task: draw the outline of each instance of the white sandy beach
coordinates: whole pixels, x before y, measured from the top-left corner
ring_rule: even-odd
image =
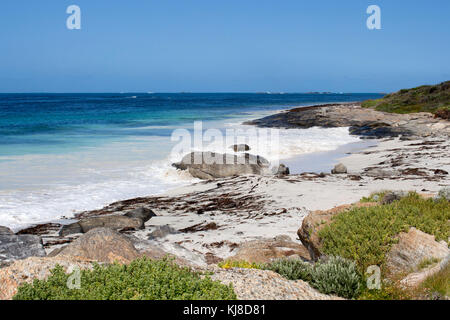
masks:
[[[378,141],[378,145],[343,157],[340,161],[348,167],[350,173],[342,175],[328,175],[321,177],[316,174],[296,174],[281,178],[270,176],[244,176],[194,184],[167,192],[162,197],[170,200],[166,210],[156,205],[154,209],[158,216],[147,222],[145,230],[133,234],[146,242],[140,244],[150,243],[155,244],[170,252],[202,263],[200,257],[209,252],[221,258],[226,258],[232,255],[236,243],[263,238],[272,238],[279,235],[288,235],[294,241],[297,237],[296,233],[303,219],[311,210],[325,210],[344,204],[354,203],[373,192],[383,190],[400,190],[415,191],[420,193],[433,194],[443,187],[450,185],[449,175],[435,176],[433,170],[438,169],[450,172],[449,150],[450,142],[434,139],[439,145],[440,150],[434,146],[432,151],[422,145],[423,141],[401,141],[397,139]],[[394,157],[402,157],[403,164],[396,167],[396,172],[411,168],[419,168],[430,171],[428,177],[404,174],[383,178],[364,172],[365,168],[376,167],[381,170],[393,170],[387,165],[378,165]],[[199,224],[207,225],[214,222],[218,229],[187,233],[170,234],[157,240],[147,240],[148,234],[160,226],[167,225],[176,230]],[[229,210],[215,210],[197,214],[195,209],[207,206],[222,198],[226,198],[241,204]],[[191,252],[203,253],[198,258],[192,257]],[[185,209],[186,203],[192,203],[191,209]]]

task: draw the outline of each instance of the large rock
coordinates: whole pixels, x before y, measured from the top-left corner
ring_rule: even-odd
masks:
[[[416,271],[417,267],[424,261],[434,259],[444,259],[450,252],[447,245],[443,242],[439,242],[435,241],[435,237],[411,227],[408,233],[400,233],[398,237],[398,243],[392,246],[386,258],[386,267],[390,275],[394,275],[400,273],[409,273],[412,271]]]
[[[274,272],[266,270],[250,269],[241,269],[236,268],[228,270],[220,269],[215,269],[211,276],[212,280],[217,280],[227,285],[232,284],[235,292],[239,300],[345,300],[335,296],[322,294],[313,288],[307,283],[301,280],[291,281],[284,278],[280,275]]]
[[[308,250],[302,245],[292,241],[288,236],[280,236],[273,239],[256,240],[247,242],[240,244],[234,256],[230,257],[229,260],[234,261],[246,261],[252,263],[267,263],[276,259],[283,258],[299,258],[305,260],[310,260],[310,256]]]
[[[75,257],[103,262],[112,263],[116,261],[120,263],[127,263],[139,257],[139,253],[134,246],[131,240],[117,232],[108,228],[96,228],[83,235],[70,244],[60,249],[57,249],[49,255],[54,256],[68,256]]]
[[[248,153],[240,155],[224,154],[208,152],[193,152],[183,157],[181,162],[172,165],[181,170],[188,170],[191,175],[199,179],[210,180],[217,178],[221,178],[240,175],[253,174],[260,175],[269,173],[269,162],[262,157],[248,154]]]
[[[42,239],[38,236],[32,235],[12,235],[4,234],[0,236],[0,263],[4,264],[11,261],[23,259],[34,256],[38,257],[42,257],[46,255],[45,251],[43,247]]]
[[[45,258],[39,257],[31,257],[26,259],[14,262],[14,263],[7,267],[0,269],[0,300],[10,300],[17,293],[17,289],[23,282],[30,283],[35,279],[44,280],[50,275],[50,271],[58,265],[62,267],[67,272],[72,272],[76,266],[81,269],[93,268],[90,261],[79,259],[63,257],[52,257],[54,258],[46,257]]]
[[[321,255],[321,247],[322,245],[321,240],[318,235],[319,231],[326,226],[331,223],[333,216],[351,209],[357,207],[365,207],[376,206],[377,203],[369,203],[360,203],[350,204],[339,206],[329,210],[323,211],[320,210],[312,212],[303,219],[302,225],[298,231],[297,234],[302,243],[308,250],[312,260],[317,260]]]
[[[126,217],[132,218],[136,218],[142,220],[144,223],[151,219],[152,217],[156,217],[156,214],[150,209],[145,207],[141,207],[130,211],[125,214]]]
[[[64,237],[69,235],[74,234],[83,233],[83,230],[81,226],[78,222],[75,222],[75,223],[64,225],[61,228],[59,232],[59,235]]]
[[[332,174],[345,174],[347,173],[347,169],[346,166],[341,163],[337,164],[331,171]]]
[[[13,235],[14,233],[11,229],[3,226],[0,226],[0,235]]]
[[[96,217],[86,218],[74,223],[66,225],[63,225],[59,232],[59,236],[66,236],[79,233],[85,233],[93,229],[105,227],[115,230],[139,230],[144,228],[144,223],[156,215],[152,210],[144,207],[129,211],[124,216],[116,215],[100,216]]]
[[[142,219],[136,218],[132,218],[125,216],[112,215],[106,216],[95,217],[83,219],[78,222],[81,227],[82,231],[85,233],[93,229],[98,228],[107,228],[115,230],[130,229],[138,230],[144,228],[144,223]]]

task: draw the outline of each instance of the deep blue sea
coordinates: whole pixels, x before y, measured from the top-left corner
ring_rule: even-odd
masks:
[[[6,225],[16,228],[65,216],[70,216],[77,211],[97,208],[117,200],[158,193],[180,185],[192,182],[192,178],[178,174],[169,164],[176,159],[170,158],[170,152],[174,145],[170,138],[175,129],[192,128],[194,121],[203,121],[204,127],[221,129],[239,126],[243,121],[259,117],[292,107],[335,102],[345,102],[379,98],[382,94],[312,94],[226,93],[119,93],[97,94],[37,94],[0,94],[0,225]],[[331,150],[344,144],[353,142],[355,138],[349,136],[345,128],[329,129],[312,128],[304,130],[279,130],[283,144],[277,157],[287,158],[300,154]],[[261,152],[270,159],[274,154]]]

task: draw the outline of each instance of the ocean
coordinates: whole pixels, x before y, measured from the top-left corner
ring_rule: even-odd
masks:
[[[69,218],[77,212],[99,208],[112,202],[129,198],[156,194],[197,181],[185,173],[180,173],[170,165],[179,159],[171,153],[177,142],[170,140],[174,130],[185,129],[192,131],[195,121],[202,121],[203,129],[216,129],[224,132],[228,129],[245,128],[250,126],[242,126],[243,121],[254,119],[293,107],[336,102],[345,102],[379,98],[382,94],[307,94],[255,93],[122,93],[94,94],[0,94],[0,225],[19,229],[32,224],[52,221],[65,217]],[[328,129],[313,128],[309,129],[278,130],[280,145],[276,154],[272,150],[259,149],[258,153],[271,161],[275,159],[290,159],[295,156],[327,152],[358,141],[356,137],[350,136],[346,128],[334,128]],[[205,145],[204,150],[225,152],[227,148],[212,143]],[[255,137],[250,135],[246,141],[251,147]]]

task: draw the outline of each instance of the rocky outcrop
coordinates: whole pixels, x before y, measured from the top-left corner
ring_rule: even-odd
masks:
[[[34,256],[38,257],[42,257],[46,255],[45,251],[43,247],[42,239],[38,236],[34,235],[20,235],[2,234],[0,237],[0,263],[4,264],[11,261],[23,259]]]
[[[136,218],[142,220],[144,223],[148,221],[153,217],[154,217],[158,216],[150,209],[145,207],[141,207],[130,211],[125,214],[126,217],[132,218]]]
[[[190,174],[194,177],[205,180],[212,180],[218,178],[222,178],[241,175],[253,174],[260,175],[268,173],[269,163],[267,160],[262,157],[248,154],[236,155],[207,152],[193,152],[183,157],[181,162],[172,164],[175,168],[182,170],[188,170]]]
[[[85,233],[96,228],[108,228],[119,231],[138,230],[143,229],[145,222],[149,221],[153,217],[157,216],[152,210],[146,207],[140,207],[128,211],[123,215],[114,214],[102,216],[97,216],[84,218],[77,222],[71,224],[63,225],[59,232],[59,235],[64,237],[72,234]]]
[[[246,269],[229,269],[227,270],[216,268],[211,276],[212,280],[217,280],[227,285],[232,284],[235,292],[239,300],[344,300],[341,298],[329,295],[321,294],[307,283],[301,280],[293,281],[289,281],[278,274],[268,270]]]
[[[131,217],[127,216],[113,215],[109,215],[107,216],[103,216],[87,218],[81,220],[75,223],[61,227],[60,236],[66,236],[73,233],[84,233],[88,232],[93,229],[98,228],[107,228],[118,231],[123,230],[139,230],[144,228],[144,221],[140,218]],[[133,215],[140,216],[147,216],[151,215],[140,211],[137,212]]]
[[[0,226],[0,235],[12,235],[15,233],[12,230],[6,227],[2,226]]]
[[[259,119],[244,123],[261,127],[294,128],[301,128],[322,127],[326,128],[339,127],[349,127],[350,134],[362,136],[368,138],[405,137],[426,137],[434,135],[450,135],[450,122],[443,120],[434,118],[432,114],[426,113],[399,114],[382,112],[366,108],[362,108],[359,104],[353,103],[348,103],[344,104],[332,104],[298,108]]]
[[[412,271],[416,271],[417,267],[424,261],[432,259],[443,259],[450,254],[450,251],[447,245],[443,242],[439,242],[435,241],[435,237],[411,227],[408,233],[400,233],[398,237],[398,243],[392,246],[386,258],[386,267],[389,273],[393,275],[401,273],[409,273]]]
[[[347,167],[341,163],[340,163],[336,165],[331,171],[332,174],[346,174],[347,172]]]
[[[356,207],[368,207],[378,205],[375,203],[358,203],[350,205],[345,205],[339,206],[329,210],[323,211],[320,210],[312,212],[303,219],[301,228],[297,232],[297,234],[302,243],[308,250],[312,260],[317,260],[321,255],[321,248],[322,244],[318,234],[321,229],[330,223],[331,223],[333,216]]]
[[[112,215],[114,216],[105,216],[89,218],[83,219],[78,222],[80,225],[84,233],[96,228],[107,228],[115,230],[130,229],[138,230],[144,228],[144,223],[142,219],[136,218],[132,218],[125,216],[118,216]]]
[[[50,271],[58,265],[62,267],[67,272],[73,271],[75,267],[82,269],[88,269],[92,268],[91,262],[87,260],[63,257],[31,257],[26,259],[14,262],[14,263],[7,267],[0,269],[0,300],[10,300],[17,292],[18,287],[23,283],[30,283],[35,279],[43,280],[50,276]]]
[[[83,235],[70,244],[54,251],[49,256],[66,256],[92,260],[103,262],[112,263],[116,262],[123,263],[127,263],[139,257],[139,253],[134,246],[132,241],[125,236],[109,228],[96,228]]]
[[[74,222],[76,223],[66,224],[68,225],[63,225],[60,230],[59,233],[60,236],[65,237],[69,235],[74,234],[83,233],[83,230],[81,226],[78,222]]]
[[[227,260],[234,261],[246,261],[252,263],[267,263],[276,259],[283,258],[299,258],[303,260],[310,260],[310,256],[308,250],[302,245],[293,241],[287,236],[280,236],[273,239],[268,239],[258,240],[241,243],[237,249],[235,254]]]

